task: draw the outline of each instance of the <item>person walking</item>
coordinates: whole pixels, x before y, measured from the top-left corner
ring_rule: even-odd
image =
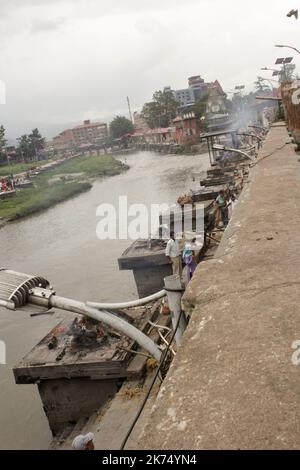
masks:
[[[187,270],[187,279],[189,283],[191,280],[196,269],[196,263],[194,258],[194,254],[192,249],[192,245],[190,243],[186,243],[183,252],[182,258],[186,266]]]
[[[175,233],[172,231],[170,234],[170,239],[167,244],[165,252],[166,257],[169,258],[172,263],[172,266],[173,274],[178,274],[181,279],[182,273],[182,264],[181,255],[178,242],[175,238]]]
[[[237,202],[237,199],[234,193],[232,193],[230,199],[228,203],[228,216],[229,220],[231,219],[233,212],[235,206]]]
[[[228,226],[228,212],[227,203],[224,190],[221,190],[215,202],[216,202],[217,209],[216,220],[216,226],[218,227],[220,223],[220,219],[221,219],[224,227]]]

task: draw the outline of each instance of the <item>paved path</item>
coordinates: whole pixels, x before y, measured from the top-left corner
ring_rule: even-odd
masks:
[[[283,145],[290,140],[284,126],[276,126],[271,129],[259,158],[274,152],[272,156],[262,159],[251,171],[250,180],[242,194],[229,226],[225,233],[215,259],[201,264],[185,296],[185,306],[194,312],[183,344],[172,366],[144,432],[140,447],[151,449],[298,449],[300,445],[300,367],[292,364],[292,343],[300,338],[300,163],[292,145]]]

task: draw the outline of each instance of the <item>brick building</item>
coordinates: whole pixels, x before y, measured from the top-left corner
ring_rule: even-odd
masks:
[[[179,144],[193,143],[197,142],[198,137],[203,130],[201,126],[201,120],[197,119],[194,112],[189,112],[176,117],[173,121],[174,126],[175,124],[176,132],[176,142]]]
[[[57,136],[53,138],[53,147],[57,149],[65,149],[79,146],[83,144],[96,144],[100,141],[108,136],[108,129],[106,123],[101,123],[97,122],[93,123],[89,120],[85,120],[82,124],[74,127],[70,129],[65,130]]]

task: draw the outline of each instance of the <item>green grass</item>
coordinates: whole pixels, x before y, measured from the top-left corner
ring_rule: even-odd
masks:
[[[39,175],[33,180],[34,187],[18,191],[16,196],[4,201],[0,201],[0,218],[12,220],[18,219],[46,209],[60,202],[90,189],[92,185],[89,181],[83,181],[84,175],[70,182],[66,182],[59,180],[57,182],[49,183],[50,178],[58,174],[63,174],[82,173],[87,177],[96,177],[119,174],[124,168],[121,163],[108,154],[103,156],[80,157],[64,163],[52,170]]]
[[[15,175],[15,174],[24,172],[30,170],[30,168],[37,166],[41,166],[49,162],[47,161],[35,161],[37,162],[23,163],[16,163],[10,164],[0,165],[0,176],[6,176],[11,174]]]
[[[73,173],[83,173],[89,177],[93,177],[118,174],[122,169],[122,163],[110,155],[101,155],[99,156],[83,157],[79,157],[73,160],[67,161],[60,165],[55,169],[50,172],[52,175],[64,173],[68,174]]]
[[[38,185],[37,187],[23,190],[18,192],[16,196],[4,201],[0,201],[0,217],[12,220],[18,219],[46,209],[56,204],[91,188],[91,184],[88,182],[81,183],[77,182],[66,183],[61,182],[42,188]]]

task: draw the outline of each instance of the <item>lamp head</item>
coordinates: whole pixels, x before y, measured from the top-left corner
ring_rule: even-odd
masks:
[[[291,17],[294,16],[296,20],[297,18],[298,20],[298,10],[296,10],[292,9],[287,15],[287,17]]]

